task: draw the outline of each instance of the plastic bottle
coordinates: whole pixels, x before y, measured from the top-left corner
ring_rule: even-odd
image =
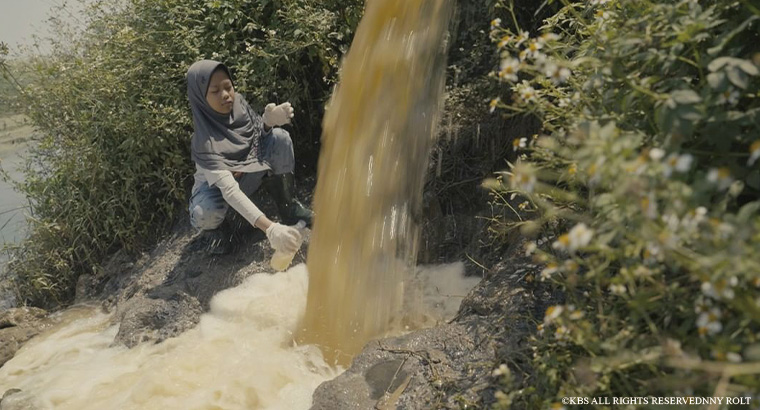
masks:
[[[270,266],[276,271],[283,271],[287,269],[290,265],[297,251],[300,247],[303,241],[303,238],[306,225],[305,221],[301,220],[293,227],[298,230],[301,235],[299,240],[298,245],[295,251],[291,253],[283,251],[277,250],[276,249],[270,261]]]

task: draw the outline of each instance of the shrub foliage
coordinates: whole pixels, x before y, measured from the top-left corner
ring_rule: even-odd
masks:
[[[745,1],[704,2],[693,0],[642,2],[594,0],[585,2],[568,2],[535,33],[525,32],[511,19],[513,6],[504,1],[500,16],[491,23],[491,38],[501,54],[500,67],[491,74],[501,85],[501,95],[491,101],[491,109],[508,116],[533,116],[543,121],[542,133],[514,140],[514,148],[521,154],[516,164],[489,183],[501,199],[512,192],[526,199],[520,208],[534,212],[535,219],[517,224],[504,221],[500,224],[537,238],[525,250],[545,266],[539,279],[564,291],[566,302],[549,307],[532,343],[532,375],[518,384],[504,368],[497,372],[507,386],[497,395],[502,406],[519,403],[532,408],[560,408],[562,396],[747,396],[760,391],[757,362],[760,358],[760,269],[759,166],[760,58],[758,40],[760,9]]]
[[[18,247],[10,269],[16,274],[21,300],[36,305],[53,306],[70,300],[77,275],[95,271],[103,255],[116,249],[137,250],[169,224],[186,201],[186,184],[193,171],[189,157],[189,139],[193,128],[185,93],[185,72],[191,63],[204,57],[224,61],[232,68],[237,88],[260,110],[268,101],[291,101],[297,110],[293,133],[298,156],[303,164],[316,162],[322,108],[336,79],[340,56],[347,48],[362,11],[362,1],[265,0],[261,1],[237,0],[189,2],[177,0],[106,0],[90,3],[86,10],[87,26],[77,37],[57,40],[52,55],[34,58],[27,68],[31,84],[22,91],[23,107],[44,136],[33,154],[25,183],[20,187],[32,204],[31,235]]]

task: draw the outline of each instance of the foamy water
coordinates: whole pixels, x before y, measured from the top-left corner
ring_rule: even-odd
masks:
[[[41,409],[289,409],[309,409],[313,391],[321,383],[338,375],[343,370],[326,365],[319,349],[313,346],[294,346],[293,336],[305,311],[308,276],[304,264],[274,275],[255,274],[239,286],[219,293],[212,300],[209,312],[203,315],[199,324],[193,329],[159,344],[146,344],[130,349],[111,346],[118,329],[110,324],[111,316],[92,309],[77,309],[67,312],[58,327],[32,340],[0,369],[0,393],[16,387],[23,391],[6,400],[30,400]],[[418,290],[410,300],[407,326],[433,325],[454,315],[463,296],[477,283],[478,278],[464,278],[462,263],[420,268],[407,286]]]

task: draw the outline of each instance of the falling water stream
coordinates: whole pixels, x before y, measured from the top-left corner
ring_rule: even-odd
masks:
[[[325,119],[315,201],[316,223],[308,255],[307,263],[311,278],[305,322],[299,340],[319,345],[329,360],[346,363],[371,339],[380,336],[410,319],[402,303],[404,292],[404,272],[415,262],[419,230],[416,223],[421,213],[422,194],[430,150],[435,141],[435,127],[439,117],[445,70],[445,39],[452,6],[449,0],[369,0],[349,52],[342,66],[340,83],[328,106]]]
[[[0,368],[0,394],[14,387],[22,392],[11,395],[2,405],[25,404],[44,409],[308,409],[316,386],[338,375],[367,341],[380,336],[396,335],[452,318],[464,296],[478,281],[464,276],[464,265],[414,266],[421,204],[421,194],[440,109],[445,65],[444,41],[452,6],[449,0],[367,0],[364,16],[341,70],[341,81],[327,109],[315,204],[317,216],[306,263],[283,272],[254,274],[238,286],[216,294],[196,328],[157,344],[142,344],[131,349],[113,344],[118,328],[111,315],[92,307],[78,307],[59,314],[58,324],[26,344],[12,359]]]

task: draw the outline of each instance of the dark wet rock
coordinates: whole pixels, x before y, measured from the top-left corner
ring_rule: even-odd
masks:
[[[185,331],[194,327],[199,321],[202,311],[201,306],[197,299],[183,292],[163,295],[155,294],[150,296],[142,295],[130,299],[116,312],[120,322],[120,326],[114,342],[131,348],[142,342],[159,342],[178,335]]]
[[[50,325],[50,321],[47,318],[47,312],[38,308],[25,307],[10,309],[0,312],[0,366],[12,358],[19,349],[28,341]]]
[[[421,409],[436,408],[447,401],[446,387],[454,383],[464,383],[477,384],[477,375],[488,372],[484,365],[491,357],[487,349],[477,348],[477,342],[466,326],[458,324],[450,324],[418,331],[399,337],[370,342],[354,360],[351,367],[340,376],[319,386],[314,395],[313,410],[373,409],[379,406],[386,408]]]
[[[457,317],[452,323],[418,331],[399,337],[370,342],[354,360],[350,368],[340,376],[319,386],[314,395],[312,410],[397,409],[461,408],[465,403],[486,407],[493,402],[496,380],[491,373],[498,364],[514,361],[526,337],[534,329],[529,319],[537,310],[533,287],[525,277],[537,275],[540,270],[535,264],[515,262],[497,266],[498,270],[486,277],[464,300]]]

